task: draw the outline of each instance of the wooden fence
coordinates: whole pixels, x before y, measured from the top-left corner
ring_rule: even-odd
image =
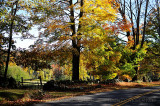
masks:
[[[44,84],[46,83],[46,81],[42,81],[41,77],[38,78],[40,79],[24,79],[22,76],[21,79],[20,85],[22,88],[26,88],[37,89],[42,89]]]

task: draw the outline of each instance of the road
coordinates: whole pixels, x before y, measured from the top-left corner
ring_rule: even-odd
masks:
[[[160,86],[156,86],[158,87],[154,87],[138,88],[133,88],[125,90],[115,90],[115,91],[99,93],[88,95],[79,96],[70,98],[57,101],[53,101],[45,103],[39,104],[35,104],[31,106],[160,106]]]

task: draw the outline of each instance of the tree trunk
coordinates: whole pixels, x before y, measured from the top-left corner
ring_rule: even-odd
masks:
[[[72,43],[73,50],[72,51],[72,80],[74,81],[79,80],[79,65],[80,53],[80,49],[77,45],[77,39],[75,38],[73,38]],[[73,23],[71,26],[72,31],[72,35],[70,36],[74,36],[76,33],[75,21],[74,16],[74,11],[73,7],[71,7],[70,11],[71,17],[70,15],[70,19],[71,23]],[[74,5],[73,4],[73,0],[70,0],[69,4],[70,2],[70,6]]]
[[[138,10],[136,22],[137,26],[136,34],[136,38],[135,41],[136,39],[135,45],[138,45],[140,41],[139,36],[140,38],[140,15],[141,11],[142,1],[138,2],[138,0],[137,1],[137,10],[138,8],[137,12]],[[136,75],[134,76],[135,80],[138,80],[138,67],[139,66],[135,67]],[[137,64],[136,63],[136,65],[137,65]]]
[[[143,29],[143,35],[141,45],[141,49],[143,47],[145,36],[145,34],[146,30],[145,32],[146,28],[146,24],[147,12],[149,0],[146,1],[145,16]]]
[[[72,53],[72,80],[75,81],[79,81],[79,71],[80,57],[80,39],[76,38],[73,38],[72,43],[73,50]],[[74,7],[71,7],[70,12],[71,15],[70,18],[71,23],[73,23],[71,26],[72,31],[72,35],[70,36],[74,36],[76,33],[77,35],[76,30],[74,15],[75,16],[74,14],[75,12],[73,8]],[[83,15],[83,10],[81,9],[80,12],[79,17],[80,19]],[[79,29],[81,29],[80,21],[78,27],[77,31],[79,31]],[[70,6],[74,5],[73,4],[73,0],[70,0]],[[82,8],[83,4],[83,0],[80,1],[80,5]],[[77,36],[81,34],[79,32]]]
[[[73,52],[72,56],[73,54],[72,65],[72,80],[75,81],[79,81],[79,71],[80,57],[80,47],[75,47],[73,48],[77,51]]]
[[[133,68],[135,69],[136,73],[136,74],[132,79],[133,82],[138,80],[138,67]]]
[[[140,12],[141,10],[140,9],[142,8],[138,7],[138,11],[137,20],[136,19],[137,23],[136,21],[137,25],[136,38],[136,45],[140,44],[139,43],[139,41],[140,29],[139,30],[140,26],[139,27],[140,23]],[[138,1],[137,4],[139,7]]]
[[[130,7],[130,12],[131,16],[130,17],[132,28],[132,32],[133,36],[134,44],[132,48],[134,50],[135,50],[136,44],[136,38],[134,25],[133,20],[133,15],[132,10],[133,12],[132,8],[132,4],[131,0],[130,0],[130,4],[129,9]]]

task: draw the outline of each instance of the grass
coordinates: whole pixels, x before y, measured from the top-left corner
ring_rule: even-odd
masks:
[[[29,90],[13,89],[0,89],[0,101],[5,100],[13,101],[23,97],[23,95],[27,92],[29,92]]]
[[[160,86],[160,82],[149,82],[151,83],[144,82],[140,83],[134,82],[119,82],[121,83],[106,85],[100,85],[102,86],[101,88],[91,89],[93,90],[89,89],[84,91],[78,92],[80,91],[75,92],[69,91],[65,92],[67,91],[62,92],[50,91],[43,92],[39,90],[23,89],[0,89],[0,105],[15,105],[13,104],[20,105],[25,105],[37,103],[45,102],[49,101],[58,100],[66,98],[70,98],[71,97],[80,95],[93,94],[99,92],[106,92],[121,89],[137,88],[142,87],[156,86]],[[87,85],[82,85],[85,86]],[[79,86],[78,84],[77,86]],[[92,86],[91,84],[90,86]]]
[[[36,79],[32,80],[25,80],[23,81],[23,85],[39,85],[40,84],[40,80],[39,79]],[[42,81],[42,84],[45,84],[46,82],[47,81]]]

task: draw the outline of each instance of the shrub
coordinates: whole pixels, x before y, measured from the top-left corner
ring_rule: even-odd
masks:
[[[31,77],[28,72],[23,71],[23,69],[19,66],[9,66],[8,69],[7,76],[9,77],[13,77],[13,78],[17,80],[15,81],[20,81],[22,76],[24,79],[30,79]]]
[[[17,83],[15,79],[11,77],[9,78],[5,78],[1,76],[0,77],[1,81],[0,79],[0,87],[2,87],[7,88],[5,87],[10,88],[17,88]]]

